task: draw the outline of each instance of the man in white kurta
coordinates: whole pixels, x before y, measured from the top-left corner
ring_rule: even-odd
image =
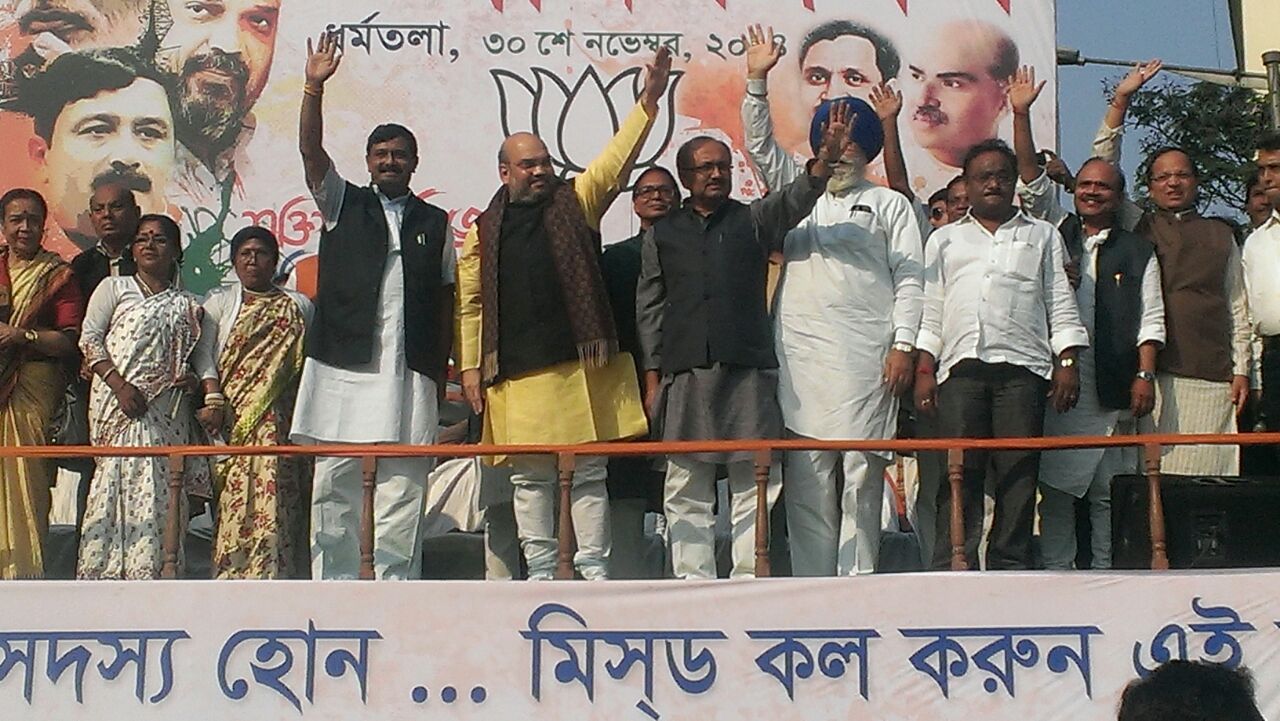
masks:
[[[374,336],[373,359],[363,367],[341,368],[307,357],[300,383],[292,437],[300,443],[381,443],[423,445],[434,443],[438,422],[437,386],[429,377],[407,368],[405,350],[404,275],[401,264],[401,228],[407,196],[392,200],[379,193],[388,229],[388,251],[382,279],[379,314]],[[433,458],[379,458],[374,512],[375,572],[379,578],[418,578],[421,574],[422,524],[427,476],[435,466]],[[357,458],[317,457],[312,497],[313,578],[356,578],[359,570],[359,532],[362,503],[361,460]],[[345,184],[332,165],[320,188],[312,193],[329,229],[333,229],[341,212]],[[442,264],[441,285],[454,285],[456,257],[452,244],[446,243]]]
[[[866,163],[878,155],[883,139],[877,114],[862,101],[850,99],[861,122],[854,120],[855,159],[839,168],[808,218],[788,234],[784,244],[785,264],[775,303],[775,347],[779,362],[779,400],[787,432],[814,439],[889,439],[895,435],[898,404],[893,390],[904,390],[910,379],[911,359],[922,310],[923,284],[923,250],[918,221],[908,199],[895,191],[871,183],[865,176]],[[885,472],[893,456],[887,452],[800,451],[787,454],[785,479],[788,534],[794,575],[873,573],[878,557]],[[801,170],[775,147],[767,102],[753,85],[744,99],[742,111],[752,157],[779,180]]]
[[[1126,461],[1126,448],[1113,447],[1056,450],[1043,452],[1040,470],[1041,549],[1045,568],[1052,570],[1070,570],[1073,566],[1077,549],[1075,514],[1076,499],[1087,499],[1091,524],[1091,569],[1098,570],[1111,568],[1111,542],[1110,485],[1113,476],[1133,470],[1132,458]],[[1080,390],[1077,405],[1064,414],[1046,408],[1044,436],[1112,436],[1122,421],[1132,421],[1134,413],[1102,407],[1099,400],[1094,347],[1098,251],[1112,230],[1108,229],[1084,238],[1084,254],[1079,260],[1080,284],[1075,293],[1081,320],[1090,337],[1090,346],[1078,355]],[[1141,280],[1141,311],[1138,333],[1138,344],[1163,344],[1165,336],[1163,300],[1158,262],[1152,255]]]

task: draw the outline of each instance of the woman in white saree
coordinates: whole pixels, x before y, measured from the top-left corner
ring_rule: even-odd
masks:
[[[168,217],[149,214],[140,220],[132,251],[137,264],[137,276],[109,278],[96,289],[89,302],[79,346],[95,376],[90,398],[91,443],[100,446],[162,446],[191,444],[198,436],[192,392],[198,385],[203,391],[202,421],[217,427],[225,401],[219,388],[213,356],[214,331],[202,329],[203,313],[194,295],[175,287],[181,255],[179,227]],[[160,576],[163,560],[162,542],[169,503],[168,463],[166,457],[100,458],[91,484],[76,575],[82,579],[152,579]],[[188,496],[210,497],[212,493],[208,461],[202,458],[187,458],[179,518],[185,525]]]

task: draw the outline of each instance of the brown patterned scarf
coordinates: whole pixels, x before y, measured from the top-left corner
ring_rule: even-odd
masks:
[[[543,221],[580,361],[588,367],[602,367],[618,350],[617,335],[598,260],[598,232],[590,227],[573,188],[573,181],[558,183],[544,213]],[[498,376],[499,319],[498,280],[500,234],[509,196],[504,186],[497,191],[486,210],[477,220],[481,254],[482,348],[481,369],[484,383],[492,383]]]

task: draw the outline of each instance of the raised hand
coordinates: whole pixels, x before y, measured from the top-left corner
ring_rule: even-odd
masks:
[[[666,91],[669,83],[672,61],[672,55],[670,49],[664,46],[659,49],[653,63],[646,65],[646,76],[641,98],[642,103],[651,116],[656,115],[658,108],[658,102]]]
[[[783,47],[775,40],[773,28],[769,27],[766,33],[760,24],[747,27],[747,33],[744,39],[747,49],[746,55],[748,72],[748,78],[755,79],[765,79],[768,74],[778,63],[783,53]]]
[[[901,92],[894,89],[886,82],[882,81],[871,89],[868,100],[882,122],[896,118],[901,112],[903,105],[903,97]]]
[[[1144,63],[1138,63],[1117,85],[1115,91],[1116,96],[1130,97],[1140,89],[1149,81],[1157,75],[1162,67],[1162,60],[1154,59]]]
[[[1009,80],[1008,84],[1007,93],[1011,109],[1016,113],[1024,114],[1029,113],[1031,107],[1039,96],[1047,81],[1036,82],[1036,73],[1033,66],[1021,66]]]
[[[833,102],[829,117],[824,125],[822,143],[817,153],[818,160],[830,167],[837,164],[852,144],[851,128],[857,116],[851,109],[851,104],[844,102]]]
[[[336,71],[340,64],[342,55],[338,45],[338,37],[337,33],[322,32],[314,43],[309,37],[307,44],[307,59],[305,69],[305,78],[308,85],[318,88],[324,84]]]

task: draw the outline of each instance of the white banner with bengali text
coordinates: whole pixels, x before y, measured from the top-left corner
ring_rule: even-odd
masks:
[[[1254,673],[1264,715],[1280,718],[1280,571],[1243,572],[914,574],[845,579],[778,579],[736,582],[139,582],[135,583],[27,582],[0,586],[0,707],[6,720],[265,720],[299,718],[337,721],[435,719],[524,721],[686,719],[714,721],[806,719],[1106,721],[1114,717],[1123,686],[1170,657],[1244,664]]]

